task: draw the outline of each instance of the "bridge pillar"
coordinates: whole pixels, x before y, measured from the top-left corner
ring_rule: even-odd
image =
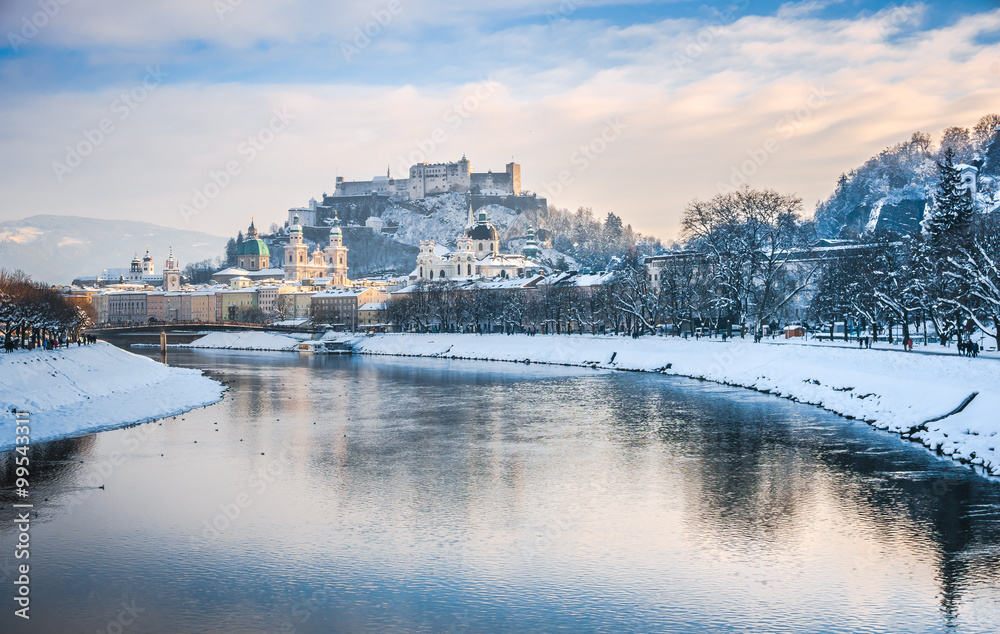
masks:
[[[166,353],[167,349],[167,335],[165,330],[161,330],[160,335],[160,349],[161,353]]]

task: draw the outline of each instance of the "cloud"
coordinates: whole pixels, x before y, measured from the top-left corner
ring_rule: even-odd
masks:
[[[1000,102],[999,46],[977,43],[977,37],[1000,28],[1000,11],[960,18],[947,26],[920,32],[888,18],[885,12],[850,19],[820,20],[812,10],[763,16],[733,14],[725,20],[670,19],[624,26],[593,20],[571,20],[555,29],[545,24],[520,24],[484,33],[472,25],[479,17],[455,4],[448,38],[426,40],[417,51],[412,39],[387,30],[388,51],[363,50],[363,72],[284,81],[250,75],[240,81],[190,79],[178,70],[201,59],[197,52],[160,59],[154,56],[120,70],[114,80],[96,89],[20,91],[0,105],[0,185],[5,193],[0,215],[4,219],[51,212],[110,218],[132,218],[220,234],[233,234],[252,213],[265,224],[284,219],[286,210],[332,189],[335,175],[365,180],[422,153],[431,161],[455,160],[465,152],[478,169],[501,169],[512,156],[522,164],[524,184],[562,207],[592,206],[599,215],[613,210],[636,228],[667,238],[675,236],[682,208],[693,198],[709,198],[738,173],[751,183],[800,193],[809,207],[832,190],[838,175],[918,129],[936,134],[949,125],[971,125]],[[212,18],[201,15],[211,3],[153,3],[152,15],[129,18],[156,28],[149,38],[163,42],[207,32]],[[244,3],[248,24],[234,42],[262,37],[295,38],[302,33],[301,17]],[[66,161],[66,147],[79,145],[107,117],[115,127],[79,166],[59,181],[51,164]],[[121,120],[113,103],[142,83],[146,65],[157,61],[170,76]],[[179,210],[234,160],[241,167],[203,212],[186,218]],[[268,127],[276,109],[286,108],[295,117],[250,159],[239,148]],[[119,28],[86,22],[74,36],[80,43],[105,37],[124,45],[130,36]],[[253,63],[289,62],[289,50],[252,52]],[[475,95],[489,77],[493,87],[484,98]],[[353,17],[368,15],[375,4],[354,10]],[[400,55],[397,73],[383,64]],[[334,18],[320,9],[315,22]],[[408,10],[426,12],[427,6],[414,4]],[[426,76],[415,71],[428,59]],[[335,44],[325,54],[340,55]],[[618,121],[617,135],[606,132]]]

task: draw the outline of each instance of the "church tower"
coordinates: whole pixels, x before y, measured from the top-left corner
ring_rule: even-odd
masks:
[[[180,290],[181,274],[178,261],[173,256],[171,246],[168,258],[165,263],[163,274],[163,290],[169,292],[175,292]]]
[[[325,250],[325,257],[328,268],[329,266],[328,277],[333,278],[333,284],[338,285],[346,285],[348,280],[347,275],[348,271],[347,258],[347,248],[343,246],[343,235],[338,215],[335,210],[335,215],[332,226],[330,230],[329,243]]]
[[[284,250],[285,256],[284,268],[286,281],[300,281],[308,277],[306,268],[309,264],[308,247],[303,241],[302,228],[299,222],[299,218],[296,213],[292,224],[289,229],[289,243]]]
[[[142,264],[141,267],[143,275],[155,275],[155,268],[153,263],[153,259],[149,251],[149,246],[147,245],[146,253],[142,260]]]
[[[137,253],[136,253],[133,258],[130,264],[130,271],[128,281],[137,281],[141,280],[142,274],[141,262]]]
[[[471,277],[478,274],[476,266],[476,258],[472,239],[467,236],[459,236],[457,240],[457,245],[456,250],[452,255],[452,259],[455,264],[457,277]]]

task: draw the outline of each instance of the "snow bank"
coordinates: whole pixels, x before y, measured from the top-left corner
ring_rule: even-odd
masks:
[[[819,406],[848,417],[863,420],[880,429],[895,432],[960,461],[983,466],[991,475],[1000,475],[1000,362],[992,359],[832,347],[758,344],[746,341],[692,340],[652,337],[637,338],[585,336],[424,335],[394,334],[343,338],[358,353],[548,363],[655,372],[697,378],[752,389]],[[954,413],[972,393],[978,393],[961,412]]]
[[[7,449],[15,445],[13,408],[31,412],[31,442],[108,429],[170,416],[219,401],[225,387],[196,370],[170,367],[104,343],[52,351],[17,352],[0,356],[0,449]]]
[[[252,332],[217,332],[209,334],[194,341],[189,344],[181,344],[176,347],[196,348],[242,350],[273,351],[295,351],[302,339],[291,336],[272,333],[250,331]]]

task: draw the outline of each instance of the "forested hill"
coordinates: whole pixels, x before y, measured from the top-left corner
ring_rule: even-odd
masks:
[[[859,167],[840,177],[836,189],[830,198],[818,205],[815,217],[819,236],[825,238],[850,237],[879,228],[910,235],[918,230],[939,178],[938,161],[942,161],[945,150],[950,147],[955,153],[955,162],[968,164],[979,168],[977,204],[980,209],[991,211],[1000,205],[1000,115],[991,114],[983,117],[973,128],[952,127],[945,130],[939,144],[935,145],[929,135],[917,132],[908,140],[886,149]]]

